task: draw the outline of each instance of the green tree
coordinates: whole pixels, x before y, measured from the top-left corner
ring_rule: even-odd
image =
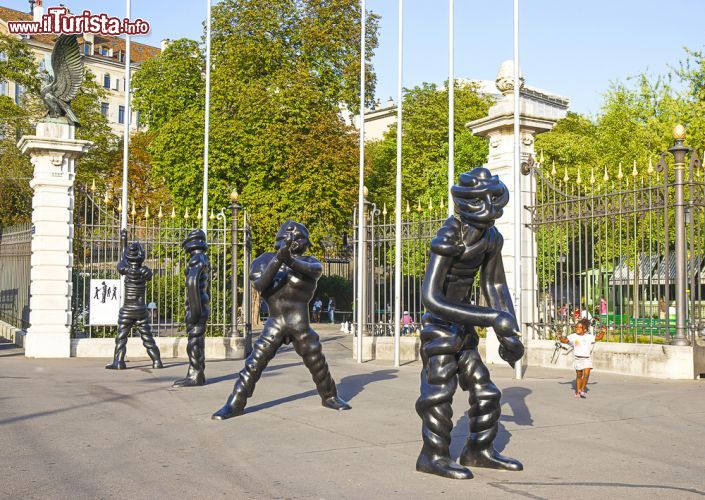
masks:
[[[425,208],[430,198],[436,204],[445,199],[447,191],[448,141],[448,96],[447,85],[440,89],[434,84],[425,83],[420,86],[405,90],[403,101],[402,173],[403,197],[413,205],[420,201]],[[485,163],[488,151],[487,140],[473,136],[465,126],[466,122],[486,116],[492,101],[490,97],[478,94],[476,84],[455,85],[455,121],[454,125],[456,170],[469,169]],[[383,140],[366,144],[366,172],[370,198],[379,205],[386,204],[391,207],[394,202],[396,162],[396,127],[392,126],[385,134]]]
[[[285,218],[294,218],[308,225],[314,244],[328,233],[340,233],[348,222],[354,199],[357,160],[356,137],[342,119],[340,109],[344,107],[354,112],[357,108],[360,17],[358,1],[350,0],[288,0],[277,2],[260,2],[253,0],[225,0],[214,7],[212,27],[212,57],[209,165],[209,204],[216,209],[228,205],[231,189],[237,188],[252,218],[255,252],[270,247],[273,235]],[[203,55],[194,42],[181,41],[143,68],[136,80],[135,103],[153,125],[154,139],[151,145],[155,174],[164,178],[174,196],[195,213],[201,205],[201,191],[204,119],[202,67]],[[368,16],[368,63],[376,46],[377,17]],[[370,66],[367,81],[368,102],[372,101],[375,76]],[[165,86],[166,75],[172,75],[174,81]]]

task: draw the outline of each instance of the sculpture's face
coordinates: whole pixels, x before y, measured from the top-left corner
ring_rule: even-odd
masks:
[[[293,255],[302,255],[310,246],[309,234],[307,229],[304,225],[294,221],[288,220],[282,225],[275,238],[275,249],[279,250],[285,246],[288,240],[291,240],[290,250]]]
[[[140,265],[144,262],[145,256],[145,252],[141,244],[134,242],[128,246],[126,253],[126,260],[131,264],[136,266]]]
[[[469,172],[461,174],[459,183],[453,186],[451,190],[456,211],[461,221],[470,225],[481,228],[491,227],[503,214],[503,209],[509,201],[509,194],[505,185],[499,180],[498,176],[492,175],[488,169],[482,167],[478,167]]]

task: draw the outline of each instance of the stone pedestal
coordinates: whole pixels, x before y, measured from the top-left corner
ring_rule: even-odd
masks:
[[[24,136],[18,143],[21,152],[30,155],[34,170],[33,179],[29,182],[34,192],[32,206],[32,242],[29,328],[25,340],[25,356],[30,357],[69,357],[71,349],[70,337],[71,325],[73,209],[74,197],[75,161],[87,151],[92,143],[74,138],[74,128],[63,119],[48,118],[37,125],[35,136]]]
[[[502,217],[496,225],[504,238],[503,261],[510,292],[514,298],[514,254],[515,228],[514,205],[517,201],[514,196],[514,133],[513,124],[514,108],[513,65],[511,60],[501,64],[496,81],[497,87],[502,95],[490,109],[487,117],[466,124],[473,134],[489,138],[489,152],[486,166],[505,183],[510,193],[510,199]],[[551,130],[557,121],[566,116],[569,100],[523,85],[520,89],[520,126],[522,162],[526,161],[530,155],[534,156],[534,139],[537,134]],[[537,252],[535,234],[526,226],[530,221],[530,213],[522,209],[522,252],[521,259],[522,281],[521,305],[522,331],[526,342],[534,333],[526,324],[536,322],[538,295],[536,267]],[[521,175],[521,206],[534,205],[535,183],[533,176]],[[491,363],[505,363],[498,355],[498,342],[494,333],[488,333],[486,360]]]

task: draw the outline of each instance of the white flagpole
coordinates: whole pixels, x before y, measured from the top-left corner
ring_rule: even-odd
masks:
[[[130,38],[130,34],[125,34],[125,43],[126,47],[125,51],[124,106],[125,110],[124,119],[123,160],[122,187],[121,231],[127,229],[128,197],[128,169],[129,147],[129,130],[131,118],[130,95],[131,72],[130,59],[131,55]],[[131,0],[126,0],[126,18],[131,19]]]
[[[521,179],[520,122],[520,93],[519,70],[519,0],[514,0],[514,52],[513,71],[514,93],[514,114],[513,118],[514,134],[514,163],[513,167],[514,175],[514,238],[514,304],[516,317],[520,330],[522,326],[522,306],[521,299],[522,293],[521,266],[522,250],[521,246],[522,230],[521,224],[522,216],[521,189]],[[522,359],[515,363],[515,379],[522,379]]]
[[[448,85],[448,95],[449,103],[448,122],[449,126],[448,135],[448,145],[449,149],[448,158],[448,216],[454,215],[454,205],[452,200],[451,189],[454,183],[455,178],[454,157],[454,0],[449,0],[449,19],[448,52],[448,66],[449,70]]]
[[[207,233],[208,219],[208,181],[209,159],[209,120],[210,98],[210,83],[211,61],[211,0],[206,0],[207,6],[206,46],[205,106],[205,122],[203,163],[204,171],[203,175],[202,204],[202,230]]]
[[[362,343],[365,321],[363,313],[364,308],[363,301],[363,282],[365,278],[363,270],[364,264],[365,232],[364,223],[364,203],[365,199],[364,192],[364,164],[365,94],[366,28],[366,0],[361,0],[361,18],[360,61],[361,65],[360,74],[359,151],[359,174],[358,213],[357,284],[356,312],[357,316],[357,362],[362,364]]]
[[[402,284],[401,273],[402,264],[401,259],[402,199],[402,99],[403,41],[403,0],[398,0],[398,56],[397,103],[397,115],[396,144],[397,148],[395,204],[395,243],[394,292],[394,363],[395,367],[400,367],[400,334],[401,302],[401,288]]]

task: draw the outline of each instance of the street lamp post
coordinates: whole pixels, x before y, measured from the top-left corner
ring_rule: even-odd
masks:
[[[231,201],[230,207],[232,216],[231,221],[231,250],[232,266],[231,288],[232,292],[231,311],[231,337],[239,336],[237,325],[238,291],[237,269],[238,255],[238,212],[242,207],[238,202],[238,191],[234,189],[230,195]]]
[[[685,128],[681,125],[677,125],[672,132],[676,143],[668,150],[674,156],[675,185],[675,242],[676,264],[676,333],[671,342],[672,345],[686,346],[690,344],[686,334],[686,238],[684,189],[685,156],[691,149],[683,144],[685,137]]]

